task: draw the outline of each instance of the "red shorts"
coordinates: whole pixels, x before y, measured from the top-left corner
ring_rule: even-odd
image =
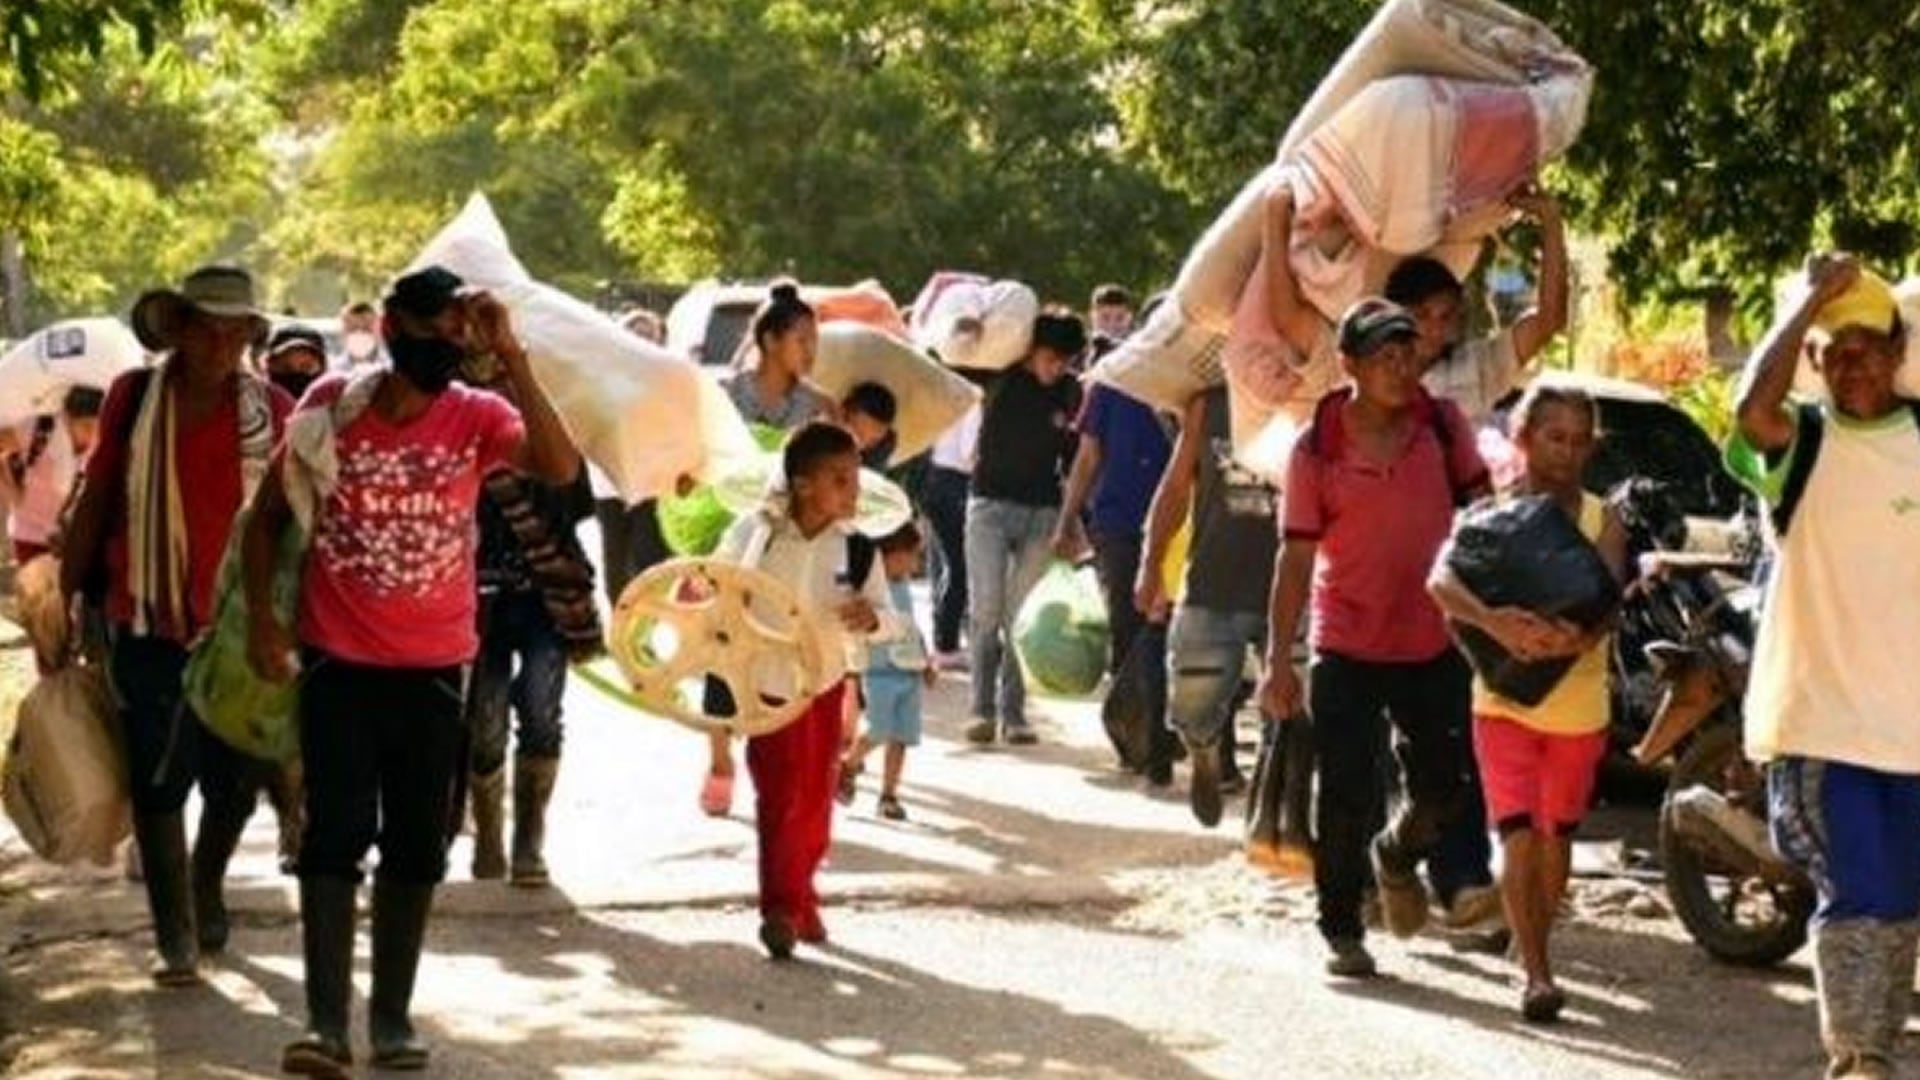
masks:
[[[1580,825],[1590,804],[1600,763],[1607,747],[1606,731],[1580,735],[1546,734],[1505,718],[1482,715],[1475,717],[1473,740],[1490,823],[1503,837],[1525,828],[1567,837]]]

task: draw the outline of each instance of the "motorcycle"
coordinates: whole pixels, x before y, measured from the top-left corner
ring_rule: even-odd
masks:
[[[1658,692],[1650,719],[1630,754],[1640,765],[1669,767],[1658,832],[1667,896],[1676,915],[1696,942],[1717,959],[1744,966],[1770,966],[1804,946],[1815,899],[1811,883],[1773,850],[1766,828],[1765,773],[1743,755],[1741,704],[1752,653],[1763,546],[1757,524],[1749,521],[1745,538],[1729,556],[1677,553],[1674,528],[1645,480],[1628,481],[1612,501],[1629,530],[1641,572],[1625,606],[1616,655],[1630,649],[1643,658],[1649,682],[1627,686],[1627,692]]]

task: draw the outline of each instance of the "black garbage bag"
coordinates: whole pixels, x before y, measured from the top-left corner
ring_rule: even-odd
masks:
[[[1622,598],[1619,585],[1591,542],[1582,535],[1576,522],[1548,496],[1530,495],[1482,503],[1464,513],[1441,557],[1458,580],[1488,607],[1515,607],[1591,629],[1610,617]],[[1524,662],[1515,658],[1484,631],[1455,622],[1451,629],[1475,671],[1492,691],[1525,707],[1539,704],[1567,674],[1577,658]]]
[[[1247,842],[1252,845],[1274,848],[1289,844],[1304,848],[1311,847],[1311,817],[1313,802],[1314,752],[1311,722],[1304,714],[1284,720],[1266,719],[1250,797],[1247,803]]]
[[[1166,661],[1168,628],[1162,623],[1143,624],[1111,683],[1101,711],[1102,723],[1122,766],[1136,772],[1144,771],[1155,757],[1156,748],[1167,754],[1170,738],[1160,735],[1166,724],[1167,684]]]

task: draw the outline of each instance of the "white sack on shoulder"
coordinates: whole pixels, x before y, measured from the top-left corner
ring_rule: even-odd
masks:
[[[748,429],[722,392],[690,359],[669,352],[627,331],[607,315],[557,289],[533,280],[509,248],[507,237],[485,196],[476,193],[461,212],[424,249],[408,271],[441,264],[470,284],[490,290],[509,309],[516,333],[527,347],[533,371],[583,455],[600,468],[625,500],[635,502],[672,492],[681,476],[706,477],[724,461],[758,454]]]
[[[1005,370],[1020,362],[1029,350],[1033,324],[1039,312],[1039,298],[1029,286],[1015,281],[995,281],[980,275],[940,271],[929,280],[914,303],[909,321],[914,343],[933,352],[945,364],[955,368],[991,371]]]
[[[869,381],[886,387],[896,399],[895,445],[891,465],[907,461],[927,450],[980,399],[980,391],[971,383],[902,340],[867,325],[845,322],[831,322],[821,325],[817,358],[810,380],[832,400],[842,402],[855,386]]]

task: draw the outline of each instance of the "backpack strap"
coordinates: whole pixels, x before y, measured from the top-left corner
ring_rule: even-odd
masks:
[[[1453,451],[1457,440],[1442,399],[1424,396],[1427,419],[1442,456],[1442,466],[1453,504],[1458,509],[1468,503],[1471,492],[1462,479],[1456,476],[1453,466]],[[1321,460],[1330,462],[1338,455],[1339,447],[1333,444],[1328,419],[1352,398],[1354,390],[1348,385],[1328,393],[1316,403],[1310,423],[1303,436],[1310,453]]]
[[[1818,406],[1803,402],[1795,408],[1795,437],[1792,449],[1792,458],[1782,485],[1781,493],[1770,514],[1776,537],[1784,537],[1796,508],[1803,497],[1821,447],[1824,427]],[[1916,410],[1916,418],[1920,420],[1920,405],[1909,405]]]

